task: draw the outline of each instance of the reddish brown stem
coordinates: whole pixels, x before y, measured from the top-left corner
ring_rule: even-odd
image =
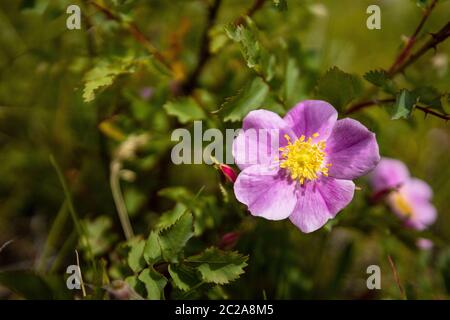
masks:
[[[245,17],[248,16],[250,17],[251,16],[262,7],[265,2],[265,0],[255,0],[251,7],[250,7],[244,15],[242,15],[236,19],[234,23],[236,26],[239,25],[243,24],[245,21]]]
[[[400,292],[404,299],[407,299],[406,294],[400,280],[395,264],[390,255],[388,255],[388,260],[393,273],[394,278],[396,283],[398,287]]]
[[[406,59],[413,47],[416,42],[418,36],[426,21],[430,15],[436,4],[438,0],[433,0],[433,1],[426,9],[419,24],[409,39],[403,50],[400,53],[394,62],[389,69],[388,74],[389,74],[393,73],[398,66],[402,64],[405,59]]]
[[[386,103],[395,102],[395,98],[388,98],[386,99],[376,99],[365,101],[360,102],[355,104],[348,109],[345,113],[348,114],[350,114],[361,110],[362,109],[375,105],[380,105],[378,104]]]

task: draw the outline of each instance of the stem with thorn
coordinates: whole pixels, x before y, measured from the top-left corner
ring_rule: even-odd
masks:
[[[388,73],[389,78],[392,78],[403,71],[431,49],[435,49],[438,45],[446,40],[450,35],[450,20],[436,33],[432,34],[432,37],[415,52],[407,57],[410,52],[412,45],[411,44],[405,56],[402,52],[390,69]],[[346,114],[350,114],[365,108],[385,102],[392,102],[396,99],[390,98],[388,99],[379,99],[381,100],[374,99],[367,101],[358,102],[347,109]],[[428,114],[430,114],[445,120],[450,120],[450,115],[443,114],[422,106],[416,106],[416,108]],[[423,25],[424,19],[423,18],[414,35],[415,38]],[[432,7],[434,7],[436,1],[432,3],[428,12],[431,12]]]
[[[417,38],[425,23],[437,3],[438,0],[433,0],[433,2],[427,7],[419,24],[412,35],[409,38],[407,43],[403,49],[397,57],[394,62],[389,69],[388,74],[390,74],[395,71],[396,68],[403,63],[404,59],[408,56],[411,50],[415,44],[417,40]]]

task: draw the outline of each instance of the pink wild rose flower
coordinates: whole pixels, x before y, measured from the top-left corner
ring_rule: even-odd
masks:
[[[371,181],[375,194],[386,194],[386,201],[391,210],[401,219],[402,219],[407,227],[422,230],[432,224],[436,219],[437,214],[434,206],[430,202],[432,195],[432,191],[429,185],[425,182],[419,179],[410,177],[409,171],[404,163],[398,160],[383,157],[371,175]]]
[[[236,199],[247,206],[252,215],[272,220],[280,220],[288,218],[302,231],[306,233],[312,232],[322,227],[330,218],[334,218],[338,212],[348,205],[353,198],[355,186],[352,180],[366,174],[374,168],[380,159],[378,145],[374,134],[359,122],[349,118],[337,120],[337,111],[328,102],[316,100],[307,100],[299,103],[282,118],[275,113],[265,110],[258,110],[250,112],[243,121],[243,127],[233,144],[233,155],[236,163],[241,170],[234,185]]]

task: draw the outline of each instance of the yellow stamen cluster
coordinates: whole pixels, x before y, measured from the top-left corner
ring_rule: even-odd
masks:
[[[307,140],[304,135],[303,135],[292,144],[291,139],[286,133],[285,137],[289,144],[279,149],[281,152],[280,167],[288,170],[293,180],[297,179],[302,185],[305,180],[314,180],[318,178],[320,173],[328,177],[328,168],[332,165],[330,164],[324,165],[324,160],[326,155],[325,151],[326,145],[324,140],[317,142],[313,142],[310,136]],[[314,133],[311,137],[317,138],[320,134]]]
[[[413,216],[413,210],[412,208],[404,196],[400,191],[394,191],[391,193],[391,197],[392,201],[395,208],[399,213],[407,218],[409,218]]]

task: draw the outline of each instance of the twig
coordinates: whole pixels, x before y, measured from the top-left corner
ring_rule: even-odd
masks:
[[[171,66],[166,60],[164,56],[158,51],[156,47],[154,47],[150,41],[134,23],[130,22],[125,23],[118,15],[113,12],[108,8],[92,0],[89,0],[89,3],[93,5],[96,9],[103,13],[108,19],[116,21],[125,24],[126,28],[130,34],[134,37],[136,41],[143,45],[146,50],[151,54],[162,64],[170,70],[172,70]]]
[[[395,265],[390,255],[388,255],[388,260],[393,273],[394,278],[398,287],[400,292],[404,299],[407,299],[404,289],[400,281],[400,279]]]
[[[446,40],[450,35],[450,21],[436,33],[435,34],[431,34],[432,38],[428,41],[419,49],[414,53],[400,65],[392,71],[392,76],[399,73],[403,72],[406,68],[431,49],[435,49],[438,45]]]
[[[378,105],[384,103],[389,103],[394,102],[397,100],[394,98],[387,98],[385,99],[380,99],[378,100],[376,99],[365,101],[360,102],[354,105],[345,112],[345,114],[349,114],[354,113],[360,110],[371,106]],[[450,120],[450,115],[440,113],[430,108],[425,106],[421,106],[416,104],[415,107],[416,109],[420,110],[426,114],[432,114],[432,115],[442,119],[448,121]]]
[[[395,98],[389,98],[385,99],[374,99],[366,101],[359,102],[353,105],[344,113],[349,114],[362,110],[360,109],[363,109],[371,106],[380,104],[385,103],[395,102]]]
[[[441,43],[445,41],[450,35],[450,21],[437,32],[438,33],[432,34],[432,38],[428,41],[419,49],[414,53],[407,58],[403,60],[401,64],[391,70],[388,74],[389,77],[392,78],[396,75],[403,72],[404,70],[429,50],[433,48],[434,50]],[[349,107],[345,113],[348,114],[353,113],[360,110],[377,104],[381,102],[392,102],[392,99],[382,99],[380,100],[374,99],[372,100],[359,102]],[[450,120],[450,116],[435,111],[425,107],[415,106],[420,110],[427,113],[436,116],[445,120]]]
[[[407,43],[405,46],[389,69],[388,74],[390,74],[395,71],[396,68],[403,63],[404,59],[408,56],[412,48],[416,42],[418,36],[426,21],[430,15],[436,4],[438,0],[433,0],[433,2],[427,7],[419,24],[411,37],[410,36]]]
[[[444,114],[440,114],[442,113],[436,112],[436,111],[429,108],[417,105],[414,107],[422,111],[427,115],[427,114],[431,114],[437,117],[445,120],[448,121],[450,120],[450,115]]]
[[[209,33],[215,22],[221,2],[221,0],[215,0],[213,4],[208,8],[208,15],[206,25],[202,35],[200,49],[198,55],[198,62],[196,67],[185,83],[182,90],[185,95],[189,95],[198,84],[199,77],[209,59],[211,55],[209,48],[210,44],[210,40]]]
[[[0,253],[9,245],[13,242],[14,242],[14,239],[10,239],[12,240],[9,240],[3,244],[0,248]]]
[[[255,0],[251,7],[249,7],[249,8],[245,14],[238,17],[234,22],[235,25],[237,26],[243,24],[245,21],[245,17],[248,16],[250,17],[257,11],[262,7],[265,2],[265,0]]]

